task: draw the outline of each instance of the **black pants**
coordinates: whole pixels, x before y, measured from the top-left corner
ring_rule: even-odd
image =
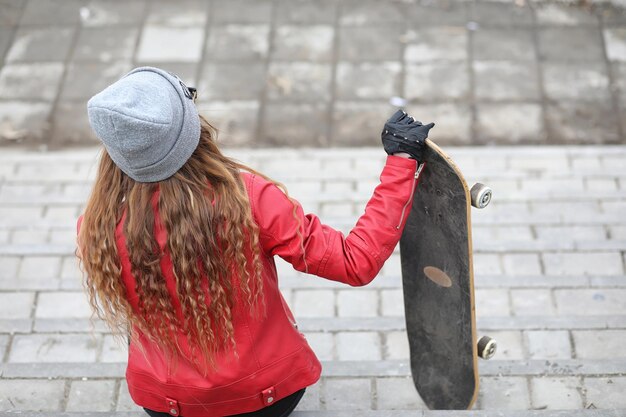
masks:
[[[300,401],[306,389],[301,390],[296,392],[271,405],[254,412],[239,414],[230,417],[286,417],[290,415]],[[157,412],[144,408],[150,417],[172,417],[169,413]],[[210,415],[205,417],[211,417]]]

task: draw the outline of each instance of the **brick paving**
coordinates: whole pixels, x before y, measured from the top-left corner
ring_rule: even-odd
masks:
[[[164,0],[0,0],[0,145],[24,144],[43,148],[93,144],[95,140],[85,117],[86,100],[135,66],[154,65],[171,70],[199,89],[199,110],[222,130],[222,141],[230,146],[371,146],[377,144],[380,127],[397,103],[405,103],[408,110],[424,121],[436,121],[439,142],[446,145],[513,144],[617,144],[626,142],[626,13],[623,0],[610,3],[594,0],[563,2],[547,0],[488,1],[372,0],[185,0],[174,3]]]
[[[348,232],[370,195],[384,159],[378,135],[383,122],[399,103],[420,119],[438,123],[431,136],[450,151],[470,182],[483,181],[494,189],[495,199],[487,209],[473,212],[478,332],[497,338],[500,350],[493,360],[480,363],[481,387],[475,413],[453,412],[444,415],[569,416],[626,416],[626,146],[626,95],[626,3],[543,1],[289,0],[0,0],[0,412],[21,410],[23,416],[143,416],[128,395],[124,377],[126,351],[100,322],[92,323],[73,254],[76,217],[80,214],[93,179],[96,152],[85,114],[85,100],[137,65],[155,65],[177,72],[188,84],[199,87],[199,110],[220,129],[220,141],[231,155],[287,184],[290,193],[330,225]],[[355,289],[301,275],[283,262],[278,263],[282,291],[325,368],[321,382],[309,388],[295,415],[300,417],[407,416],[442,416],[427,410],[411,385],[398,253],[396,251],[371,286]],[[450,145],[496,145],[501,147],[450,147]]]
[[[481,390],[476,406],[478,415],[494,410],[510,413],[538,409],[538,415],[551,416],[551,410],[578,410],[576,415],[625,415],[626,363],[626,229],[626,146],[548,147],[447,148],[470,182],[481,181],[494,187],[494,202],[484,210],[473,212],[478,333],[494,336],[499,342],[499,352],[493,360],[480,362]],[[45,152],[3,149],[0,162],[0,410],[40,410],[51,416],[65,411],[88,417],[86,411],[119,412],[138,410],[128,396],[124,378],[126,351],[100,322],[92,328],[73,253],[75,220],[81,211],[93,179],[96,148]],[[394,253],[379,275],[369,286],[357,289],[298,273],[283,261],[278,262],[281,287],[311,345],[324,363],[323,379],[308,391],[298,411],[301,416],[341,415],[339,409],[360,416],[370,410],[378,416],[429,416],[419,411],[404,415],[401,410],[424,410],[424,406],[410,382],[398,252]],[[347,231],[364,208],[385,157],[381,148],[283,149],[228,148],[225,152],[287,184],[290,194],[332,226]]]

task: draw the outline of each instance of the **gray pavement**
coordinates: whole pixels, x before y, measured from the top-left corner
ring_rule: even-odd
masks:
[[[0,144],[27,144],[44,148],[93,143],[94,139],[85,119],[85,100],[137,65],[157,65],[176,72],[189,84],[199,87],[201,112],[222,130],[222,141],[230,146],[365,146],[378,144],[378,130],[396,103],[402,103],[420,119],[436,121],[441,144],[535,144],[624,143],[626,128],[626,19],[623,1],[608,3],[586,0],[567,2],[546,1],[360,0],[131,0],[0,0]]]
[[[282,290],[325,368],[321,382],[310,388],[295,415],[302,417],[517,416],[626,416],[626,146],[626,1],[608,2],[400,0],[0,0],[0,415],[49,416],[142,416],[129,398],[124,379],[126,352],[99,321],[92,326],[74,255],[75,224],[93,181],[96,157],[95,140],[86,122],[86,99],[137,65],[156,65],[176,72],[190,85],[199,86],[201,113],[220,129],[220,141],[231,155],[287,184],[290,193],[329,224],[347,232],[362,211],[384,160],[378,132],[387,116],[402,103],[414,116],[437,123],[431,138],[451,152],[470,182],[483,181],[494,189],[495,199],[487,209],[473,212],[477,310],[479,332],[497,338],[501,349],[493,360],[480,363],[481,391],[474,412],[426,412],[410,381],[398,251],[370,286],[355,289],[300,274],[283,262],[278,263]],[[495,145],[500,147],[450,147],[450,145]]]
[[[597,416],[626,415],[626,199],[626,146],[571,146],[521,147],[447,148],[470,182],[481,181],[494,188],[494,202],[484,210],[473,210],[477,319],[480,332],[498,338],[500,349],[494,360],[480,363],[481,387],[475,414],[451,413],[444,415]],[[126,353],[100,322],[92,328],[73,253],[76,216],[81,212],[95,171],[96,149],[43,152],[3,149],[0,155],[0,398],[0,410],[40,410],[47,415],[60,417],[65,410],[85,417],[86,412],[138,411],[128,396],[124,378]],[[346,415],[399,416],[438,416],[427,411],[399,412],[425,409],[410,380],[398,254],[397,250],[371,285],[356,289],[296,272],[282,260],[278,264],[281,289],[324,367],[322,381],[310,388],[298,409],[302,416]],[[325,222],[347,232],[365,206],[385,157],[379,147],[327,149],[226,149],[227,153],[287,184],[290,194],[302,202],[307,211],[318,213]],[[560,414],[550,410],[577,410]]]

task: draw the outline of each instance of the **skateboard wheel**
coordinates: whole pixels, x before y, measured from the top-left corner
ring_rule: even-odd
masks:
[[[489,187],[481,183],[475,183],[471,188],[470,192],[471,198],[471,202],[472,206],[476,207],[481,209],[485,207],[490,203],[492,196],[492,189]]]
[[[478,342],[478,355],[483,359],[487,360],[494,356],[496,352],[497,346],[497,342],[493,339],[487,336],[483,336]]]

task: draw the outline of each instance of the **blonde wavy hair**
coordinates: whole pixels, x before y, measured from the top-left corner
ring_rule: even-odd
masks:
[[[184,354],[177,337],[184,336],[191,351],[191,362],[202,367],[215,367],[215,357],[221,351],[235,347],[233,320],[233,311],[237,298],[241,298],[253,313],[255,309],[264,312],[262,268],[257,227],[253,219],[247,193],[240,174],[244,170],[266,177],[252,169],[223,155],[215,144],[216,130],[201,116],[201,137],[196,150],[182,168],[173,176],[157,183],[137,183],[118,168],[103,149],[93,190],[88,200],[78,238],[78,251],[84,284],[94,316],[104,320],[116,335],[129,335],[136,340],[138,330],[170,355]],[[177,314],[159,263],[163,254],[154,235],[155,217],[151,205],[158,191],[158,211],[161,222],[167,233],[166,248],[171,256],[178,300],[182,311],[182,318]],[[139,302],[138,312],[130,305],[121,273],[121,264],[116,243],[115,229],[125,214],[123,229]],[[272,181],[286,193],[282,184]]]

